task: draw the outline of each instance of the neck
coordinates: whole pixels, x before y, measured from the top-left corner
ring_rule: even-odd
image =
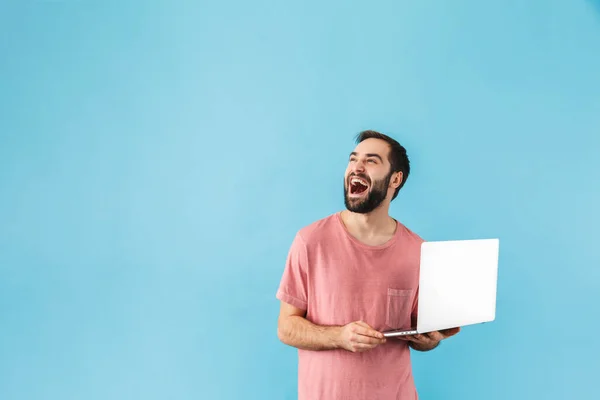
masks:
[[[396,222],[388,215],[388,208],[381,206],[369,213],[364,214],[356,213],[346,210],[342,210],[342,217],[348,227],[361,234],[367,236],[372,236],[395,230],[396,226]]]

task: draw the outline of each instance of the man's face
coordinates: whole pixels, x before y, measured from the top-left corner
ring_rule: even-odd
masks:
[[[358,213],[369,213],[378,207],[385,199],[390,188],[391,170],[388,159],[389,145],[383,140],[371,138],[359,143],[351,154],[349,160],[344,179],[344,188],[345,206],[350,211]]]

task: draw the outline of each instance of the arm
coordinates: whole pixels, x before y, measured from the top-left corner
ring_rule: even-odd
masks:
[[[314,324],[305,318],[305,311],[282,301],[278,323],[278,338],[284,343],[290,346],[305,350],[322,351],[326,350],[343,349],[353,352],[362,352],[373,348],[386,341],[382,334],[378,332],[362,321],[353,322],[344,326],[323,326]]]
[[[385,342],[384,336],[362,321],[352,322],[343,326],[322,326],[314,324],[306,318],[306,310],[309,301],[308,290],[308,269],[309,261],[307,255],[306,244],[298,232],[289,251],[284,272],[277,295],[281,303],[278,321],[278,337],[280,341],[290,346],[305,350],[326,350],[343,349],[354,352],[365,351]]]
[[[280,313],[278,323],[278,338],[284,343],[290,346],[306,350],[316,350],[316,351],[337,349],[340,348],[340,338],[341,327],[335,326],[321,326],[312,323],[305,318],[305,311],[282,301],[280,308]]]

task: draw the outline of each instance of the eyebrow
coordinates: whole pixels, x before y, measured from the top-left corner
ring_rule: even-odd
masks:
[[[383,161],[381,157],[381,156],[375,153],[367,153],[366,156],[369,157],[374,157],[378,158],[382,163]],[[359,155],[355,152],[352,152],[351,155],[352,156],[356,156]]]

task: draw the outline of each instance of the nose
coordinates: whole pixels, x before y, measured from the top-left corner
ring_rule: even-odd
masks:
[[[354,165],[353,172],[356,173],[360,173],[365,171],[364,163],[363,162],[359,160]]]

